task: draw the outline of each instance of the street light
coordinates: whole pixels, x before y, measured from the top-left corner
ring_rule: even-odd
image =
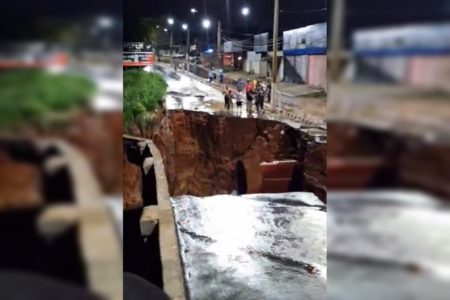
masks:
[[[190,10],[192,14],[194,14],[198,12],[198,10],[194,8],[190,8],[192,9]]]
[[[169,25],[173,25],[174,23],[174,19],[172,18],[168,18],[167,22],[168,22]]]
[[[99,27],[104,28],[108,28],[112,27],[114,22],[113,19],[107,16],[102,16],[97,19],[97,23]]]
[[[249,15],[250,11],[251,10],[247,7],[243,7],[241,11],[242,13],[242,15],[247,16]]]
[[[164,28],[164,32],[167,32],[169,30],[166,28]]]
[[[161,27],[158,25],[156,25],[156,28],[159,29]]]
[[[186,41],[186,71],[188,71],[189,54],[190,50],[190,33],[188,24],[184,23],[182,25],[182,29],[187,32]]]
[[[202,21],[202,25],[205,29],[209,29],[210,25],[211,25],[211,21],[209,19],[205,19]]]

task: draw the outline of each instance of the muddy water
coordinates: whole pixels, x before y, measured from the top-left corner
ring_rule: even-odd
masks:
[[[264,201],[234,196],[222,195],[213,197],[201,198],[185,196],[172,199],[175,216],[188,293],[191,299],[253,299],[257,300],[266,299],[324,299],[326,295],[326,214],[324,207],[306,204],[311,201],[288,201],[284,204],[281,198],[273,202],[264,195]]]
[[[450,254],[449,250],[450,240],[448,233],[450,229],[450,211],[428,195],[413,192],[397,191],[340,193],[328,193],[328,203],[331,207],[328,222],[328,267],[329,273],[328,300],[379,299],[406,299],[410,300],[429,299],[447,299],[450,292]]]

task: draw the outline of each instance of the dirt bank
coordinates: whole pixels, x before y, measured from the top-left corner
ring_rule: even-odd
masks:
[[[247,173],[247,182],[250,187],[260,185],[263,178],[259,172],[259,164],[263,162],[270,162],[278,160],[297,160],[301,167],[301,175],[299,179],[304,190],[315,192],[323,201],[326,196],[325,182],[326,178],[326,144],[318,142],[308,132],[297,130],[281,122],[258,119],[247,119],[228,116],[211,115],[207,113],[177,110],[167,112],[166,116],[161,120],[160,125],[155,131],[153,139],[160,151],[163,158],[171,196],[178,196],[183,195],[206,196],[231,192],[236,189],[235,170],[238,162],[242,162]]]

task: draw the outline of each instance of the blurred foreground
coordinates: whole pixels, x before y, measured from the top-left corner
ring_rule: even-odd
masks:
[[[14,31],[25,24],[31,25],[33,18],[27,18],[13,30],[8,39],[0,44],[0,231],[2,238],[0,242],[0,299],[122,299],[122,197],[121,157],[122,153],[122,103],[121,20],[113,16],[95,15],[75,16],[76,11],[70,11],[70,17],[64,14],[40,17],[30,28],[43,30],[30,30],[26,33]],[[38,11],[46,9],[39,6]]]
[[[449,241],[447,237],[450,217],[448,202],[450,198],[450,89],[450,24],[440,22],[448,12],[449,1],[436,1],[425,3],[418,1],[379,1],[363,6],[356,1],[334,1],[330,32],[332,44],[329,54],[329,74],[333,80],[329,87],[328,110],[328,199],[329,209],[328,232],[328,299],[446,299],[448,294],[450,262]]]

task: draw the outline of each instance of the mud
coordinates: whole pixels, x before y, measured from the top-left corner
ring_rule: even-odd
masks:
[[[450,196],[450,172],[449,174],[450,160],[448,154],[450,150],[450,139],[446,140],[442,139],[434,140],[426,136],[406,134],[390,129],[381,129],[354,123],[338,122],[329,122],[328,127],[329,138],[328,145],[328,164],[329,168],[328,185],[330,189],[368,188],[383,187],[409,188],[425,190],[447,200]]]
[[[304,191],[314,192],[324,201],[326,193],[325,183],[326,173],[326,143],[322,142],[307,131],[298,130],[278,121],[241,118],[223,115],[213,115],[201,112],[172,110],[165,115],[156,131],[153,140],[160,151],[163,158],[171,196],[185,195],[204,196],[230,193],[236,190],[236,165],[241,162],[247,174],[247,183],[249,190],[262,185],[262,176],[259,171],[259,165],[263,162],[271,162],[281,160],[293,160],[298,161],[301,167],[300,183]]]

